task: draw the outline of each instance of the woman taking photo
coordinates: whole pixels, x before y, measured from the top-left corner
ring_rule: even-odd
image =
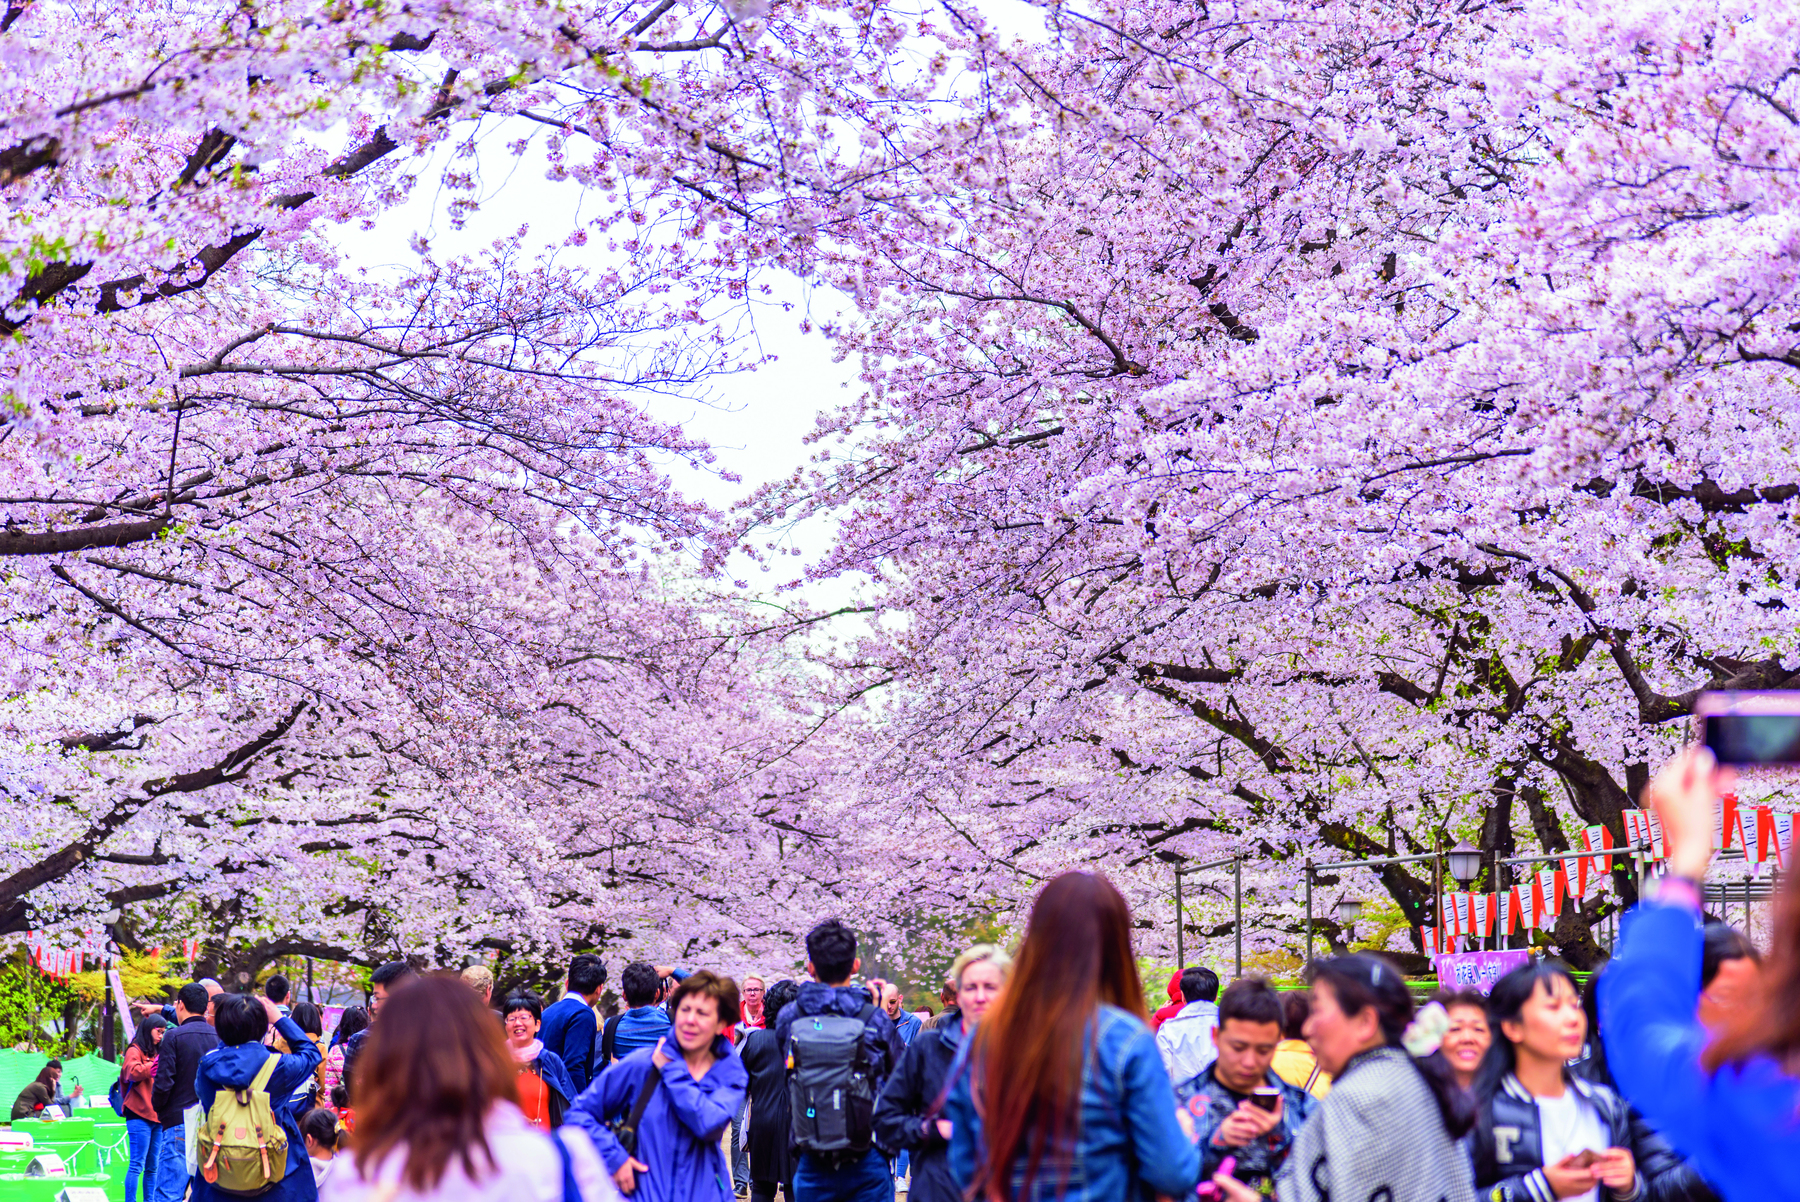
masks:
[[[881,1145],[890,1151],[907,1150],[911,1153],[911,1176],[907,1202],[961,1202],[963,1192],[950,1173],[948,1154],[951,1121],[935,1113],[961,1045],[1002,992],[1012,959],[995,944],[979,944],[962,953],[953,964],[951,978],[956,983],[959,1020],[920,1032],[877,1099],[873,1117],[874,1130]]]
[[[1572,978],[1561,965],[1544,960],[1502,976],[1489,998],[1489,1009],[1498,1031],[1477,1079],[1478,1117],[1472,1146],[1476,1185],[1499,1202],[1541,1202],[1545,1198],[1574,1199],[1578,1202],[1618,1202],[1639,1197],[1650,1184],[1679,1165],[1672,1151],[1611,1089],[1573,1074],[1566,1065],[1579,1055],[1587,1037],[1587,1016]]]
[[[742,1015],[735,981],[700,969],[681,981],[670,996],[674,1014],[670,1033],[651,1048],[642,1048],[609,1065],[578,1099],[565,1120],[588,1133],[621,1191],[643,1202],[733,1202],[734,1188],[719,1142],[744,1100],[747,1071],[726,1035]],[[642,1094],[644,1098],[634,1149],[624,1146],[610,1125],[630,1117]]]
[[[542,1012],[541,1002],[535,994],[514,993],[503,1002],[502,1011],[509,1050],[518,1066],[518,1086],[520,1107],[529,1122],[545,1131],[561,1126],[567,1109],[577,1091],[565,1064],[557,1054],[546,1050],[538,1037]]]
[[[1333,1075],[1333,1087],[1298,1135],[1277,1179],[1276,1194],[1283,1202],[1315,1202],[1381,1199],[1385,1202],[1474,1202],[1469,1163],[1458,1142],[1472,1125],[1472,1104],[1442,1061],[1414,1059],[1436,1052],[1440,1031],[1412,1027],[1413,1001],[1400,972],[1380,957],[1357,952],[1313,965],[1311,1011],[1305,1032],[1323,1070]],[[1232,1202],[1246,1202],[1259,1196],[1247,1186],[1219,1174],[1212,1179]]]
[[[1711,861],[1721,793],[1732,786],[1706,749],[1688,748],[1660,771],[1645,792],[1659,814],[1668,850],[1667,871],[1644,902],[1625,917],[1618,953],[1603,975],[1599,992],[1607,1064],[1628,1100],[1685,1155],[1728,1202],[1800,1198],[1800,1130],[1793,1118],[1800,1110],[1800,902],[1792,872],[1781,888],[1769,957],[1755,989],[1712,1041],[1698,1016],[1704,943],[1700,920],[1700,883]]]
[[[129,1153],[124,1185],[124,1202],[137,1202],[136,1188],[141,1181],[141,1194],[145,1202],[154,1197],[154,1168],[162,1130],[157,1114],[151,1103],[151,1092],[158,1063],[158,1051],[167,1023],[158,1015],[147,1015],[140,1019],[122,1060],[121,1079],[124,1083],[124,1104]]]
[[[951,1177],[990,1202],[1138,1199],[1144,1190],[1179,1197],[1195,1189],[1200,1159],[1177,1120],[1175,1096],[1149,1026],[1132,945],[1130,912],[1120,893],[1101,875],[1077,870],[1054,878],[1039,894],[1007,988],[972,1032],[967,1073],[959,1073],[942,1115],[949,1123]]]
[[[492,1013],[458,977],[434,974],[389,994],[355,1064],[358,1121],[350,1153],[336,1156],[319,1196],[325,1202],[614,1202],[618,1197],[590,1142],[565,1129],[550,1135],[528,1124],[517,1103],[517,1067]]]

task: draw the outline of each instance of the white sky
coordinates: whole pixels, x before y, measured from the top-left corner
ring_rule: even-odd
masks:
[[[771,289],[773,302],[760,305],[753,328],[758,351],[775,359],[757,369],[714,380],[705,400],[647,398],[646,409],[658,419],[677,423],[715,448],[718,467],[742,478],[738,484],[675,463],[670,469],[678,488],[725,511],[764,483],[787,476],[815,450],[804,443],[820,412],[854,400],[860,389],[855,362],[834,363],[829,342],[816,330],[819,320],[836,320],[848,310],[835,292],[812,289],[787,273],[767,270],[757,280]],[[421,179],[409,203],[385,211],[372,230],[339,226],[337,242],[352,254],[352,261],[373,269],[412,262],[411,237],[424,236],[438,260],[473,253],[527,225],[531,249],[558,243],[598,210],[574,182],[546,180],[541,137],[516,161],[505,144],[527,133],[542,134],[541,126],[488,123],[482,137],[483,206],[457,231],[448,215],[448,197],[434,184],[452,150],[440,143],[428,168],[411,167]],[[1023,0],[979,0],[980,11],[1008,37],[1041,37],[1044,11]],[[817,520],[792,532],[789,545],[799,545],[803,555],[750,582],[755,589],[792,576],[826,550],[831,527]],[[839,604],[848,599],[851,584],[807,592],[815,603]],[[559,251],[564,262],[596,254],[597,239],[587,251]],[[807,334],[799,328],[810,311],[814,328]]]

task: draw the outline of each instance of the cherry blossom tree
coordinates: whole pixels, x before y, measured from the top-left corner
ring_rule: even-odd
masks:
[[[682,591],[722,563],[717,517],[670,488],[672,462],[708,463],[708,450],[647,413],[646,397],[683,392],[740,362],[712,303],[743,300],[751,261],[808,262],[807,222],[855,198],[868,154],[835,146],[828,123],[855,109],[879,128],[919,101],[942,63],[891,68],[896,20],[837,3],[718,7],[665,1],[565,11],[483,3],[331,9],[303,3],[139,6],[108,15],[54,1],[11,5],[0,22],[9,89],[0,144],[7,416],[0,428],[8,854],[0,862],[0,929],[80,921],[111,904],[131,904],[138,925],[264,935],[290,949],[303,932],[361,956],[395,945],[557,944],[690,913],[704,884],[709,915],[655,934],[679,946],[772,928],[761,906],[730,913],[731,858],[754,870],[784,801],[760,754],[778,748],[783,670],[756,671],[754,689],[726,669],[729,612]],[[551,175],[602,199],[597,216],[540,257],[515,240],[479,257],[442,261],[419,241],[416,267],[374,272],[333,247],[332,226],[371,221],[408,198],[430,150],[448,143],[458,160],[443,182],[465,213],[481,185],[476,135],[503,125],[547,138]],[[682,898],[633,910],[620,891],[654,878]],[[656,872],[662,839],[694,844],[692,871]],[[642,600],[651,577],[680,595]]]
[[[916,185],[939,200],[914,215],[872,211],[831,269],[865,314],[841,341],[864,361],[868,395],[821,431],[840,440],[808,484],[768,492],[763,518],[835,507],[847,522],[830,570],[870,573],[884,630],[848,655],[850,688],[885,687],[894,736],[872,772],[907,800],[901,836],[882,844],[948,899],[1008,898],[1070,861],[1111,865],[1148,905],[1167,885],[1167,864],[1243,852],[1262,862],[1250,923],[1295,948],[1301,863],[1430,850],[1437,837],[1467,837],[1489,853],[1564,851],[1592,823],[1626,843],[1622,816],[1703,689],[1796,686],[1785,564],[1793,560],[1795,154],[1793,14],[1728,3],[1666,13],[1473,4],[1448,12],[1399,5],[1050,6],[1051,40],[992,53],[982,105],[1011,124],[960,113],[920,143],[973,140]],[[1598,958],[1594,924],[1635,890],[1621,867],[1609,891],[1565,913],[1550,939],[1580,964]],[[1384,889],[1414,929],[1432,918],[1431,881],[1402,865],[1348,881],[1351,893]]]

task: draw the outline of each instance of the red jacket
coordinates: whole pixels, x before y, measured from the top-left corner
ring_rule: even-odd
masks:
[[[139,1048],[133,1045],[127,1047],[122,1063],[121,1076],[126,1083],[124,1105],[128,1116],[154,1123],[160,1121],[151,1103],[151,1092],[158,1063],[157,1056],[145,1057]]]
[[[1180,980],[1183,970],[1177,969],[1169,982],[1167,993],[1171,1000],[1169,1004],[1155,1011],[1151,1025],[1154,1032],[1164,1021],[1175,1016],[1186,1003],[1180,988]]]

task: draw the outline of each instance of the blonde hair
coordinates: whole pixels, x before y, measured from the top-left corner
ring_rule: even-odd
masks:
[[[993,944],[977,944],[964,951],[953,962],[949,977],[960,991],[963,974],[970,965],[983,962],[993,963],[1000,971],[1003,979],[1009,976],[1012,966],[1012,957],[1000,946]]]
[[[460,976],[461,980],[473,989],[480,991],[486,990],[491,992],[494,982],[494,976],[491,970],[485,966],[479,965],[473,965],[462,969]]]

